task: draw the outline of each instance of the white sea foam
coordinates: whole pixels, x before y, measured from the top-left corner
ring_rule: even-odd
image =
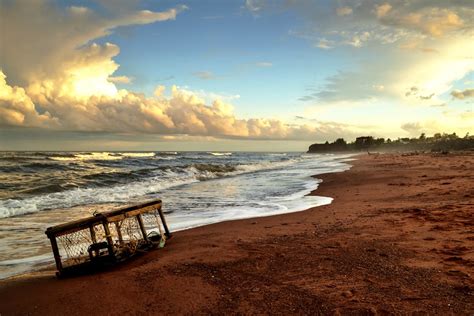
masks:
[[[316,181],[312,181],[310,190],[305,190],[271,201],[247,201],[247,205],[235,207],[216,208],[204,209],[199,212],[193,213],[173,213],[168,215],[167,219],[172,231],[178,231],[215,223],[233,220],[262,217],[295,212],[322,205],[330,204],[333,199],[329,197],[313,196],[308,196],[303,199],[301,198],[317,187]]]
[[[289,160],[278,162],[264,162],[253,164],[245,164],[239,165],[235,168],[237,168],[236,174],[243,173],[253,172],[263,170],[275,169],[291,165],[298,161],[297,159],[289,159]]]
[[[120,202],[125,203],[135,198],[159,191],[170,187],[177,186],[198,181],[195,175],[190,174],[183,176],[169,177],[155,177],[139,182],[134,182],[124,185],[119,185],[110,187],[94,188],[81,188],[60,192],[58,192],[35,196],[23,199],[9,199],[0,201],[0,218],[22,215],[50,209],[61,208],[67,208],[79,205],[107,203],[115,203]]]
[[[159,154],[172,155],[178,155],[178,152],[174,151],[176,152],[162,152]]]
[[[139,158],[154,157],[156,153],[152,152],[125,152],[121,153],[101,152],[94,152],[92,153],[79,153],[69,156],[56,156],[50,157],[51,160],[62,161],[76,161],[99,160],[120,160],[125,157],[134,158]]]
[[[94,160],[120,160],[124,157],[116,153],[104,152],[92,152],[94,153],[81,154],[79,153],[74,155],[70,157],[50,157],[50,159],[58,161],[63,161]]]
[[[149,153],[142,152],[144,153],[136,152],[130,152],[126,153],[120,153],[121,156],[128,157],[138,158],[153,157],[155,156],[155,153],[153,152],[147,152]]]
[[[207,153],[213,156],[230,156],[233,154],[230,152],[209,152]]]
[[[316,156],[310,156],[293,166],[289,163],[279,163],[279,168],[275,168],[274,172],[262,174],[256,178],[247,176],[247,180],[237,181],[246,177],[239,176],[233,180],[221,179],[219,183],[200,193],[209,195],[201,196],[210,204],[222,205],[222,198],[213,199],[217,188],[230,188],[232,193],[235,187],[238,191],[245,194],[245,200],[232,200],[237,204],[233,206],[206,207],[194,206],[200,211],[196,212],[174,212],[166,216],[173,231],[187,229],[219,222],[239,219],[260,217],[299,211],[313,207],[332,203],[332,197],[308,196],[309,193],[316,189],[321,180],[312,178],[307,174],[320,174],[330,172],[343,172],[351,167],[344,162],[351,160],[346,156],[336,159],[332,157],[321,157],[320,163],[315,166],[313,160]],[[280,179],[287,185],[283,187],[281,194],[270,196],[276,192],[268,184],[273,183],[278,189],[281,185]],[[170,200],[181,198],[177,196],[168,196]],[[263,192],[259,194],[257,189],[262,185]],[[184,204],[199,202],[193,200],[189,202],[183,201]],[[247,189],[247,193],[241,192]],[[197,186],[201,184],[193,184]]]
[[[172,231],[178,231],[226,221],[270,216],[295,212],[301,211],[313,207],[330,204],[333,199],[329,197],[309,197],[304,201],[291,203],[289,200],[286,206],[278,203],[261,203],[261,207],[255,207],[251,208],[247,207],[221,209],[220,212],[213,211],[201,212],[198,214],[180,214],[182,215],[171,214],[167,216],[167,221],[169,224]]]
[[[224,176],[229,176],[258,171],[278,168],[292,164],[296,160],[290,160],[283,162],[267,162],[255,164],[241,165],[236,166],[235,171],[223,172],[212,170],[199,169],[191,165],[186,168],[177,170],[167,169],[161,171],[159,175],[142,180],[125,184],[99,188],[79,188],[71,190],[34,196],[23,199],[14,199],[0,200],[0,218],[16,216],[50,209],[71,207],[80,205],[106,203],[127,202],[141,196],[158,192],[165,189],[208,179],[213,179]]]
[[[260,171],[283,168],[302,160],[294,159],[290,159],[282,162],[267,162],[237,165],[233,171],[221,171],[212,167],[208,170],[191,165],[185,168],[177,169],[165,169],[155,176],[139,181],[107,187],[93,188],[78,188],[61,192],[57,192],[34,196],[23,199],[12,199],[0,200],[0,218],[3,218],[27,214],[50,209],[63,208],[67,208],[80,205],[110,203],[125,203],[140,197],[157,193],[165,189],[195,182],[227,176],[233,176]],[[321,162],[327,161],[324,168],[319,168],[318,173],[335,172],[339,163],[335,161],[333,162],[334,157],[321,158]],[[94,156],[105,157],[107,153],[102,153]]]

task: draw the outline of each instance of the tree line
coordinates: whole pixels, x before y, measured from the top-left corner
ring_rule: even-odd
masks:
[[[371,136],[362,136],[358,137],[352,142],[347,142],[342,138],[338,138],[335,142],[316,143],[309,146],[308,153],[337,152],[352,151],[424,151],[441,152],[461,150],[474,150],[474,136],[467,134],[463,137],[460,137],[454,133],[450,134],[446,133],[437,133],[430,137],[426,136],[423,132],[418,138],[400,138],[393,140],[389,138],[375,138]]]

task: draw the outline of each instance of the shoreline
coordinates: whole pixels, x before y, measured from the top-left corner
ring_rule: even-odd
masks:
[[[309,172],[317,174],[343,171],[351,167],[348,163],[353,155],[315,155],[313,160],[297,156],[287,160],[273,162],[257,163],[257,168],[239,168],[237,163],[234,171],[218,175],[214,178],[198,180],[185,184],[178,184],[170,193],[165,190],[163,194],[155,197],[164,199],[165,209],[171,230],[175,232],[225,221],[249,218],[254,218],[301,211],[311,207],[332,203],[332,198],[307,196],[317,187],[320,181],[309,176]],[[124,205],[114,205],[112,201],[107,204],[89,204],[70,207],[60,207],[45,212],[39,210],[29,213],[0,219],[0,239],[4,240],[5,252],[0,255],[0,280],[44,269],[54,264],[49,243],[45,237],[44,228],[89,216],[92,210],[103,211],[140,203],[147,200],[136,200]],[[226,200],[213,193],[228,185],[230,192],[239,192],[240,196],[233,196],[227,200],[236,200],[233,208],[228,209],[231,203],[225,204]],[[253,178],[260,184],[262,193],[252,193],[245,187],[252,187],[253,183],[246,180]],[[266,179],[270,176],[279,178],[274,187]],[[263,199],[246,200],[249,195],[259,196]],[[287,165],[296,172],[286,171],[281,165]],[[180,206],[191,207],[185,212],[180,212]],[[279,197],[273,201],[271,193],[276,193]],[[199,197],[193,206],[185,201],[192,201]],[[252,166],[244,161],[244,167]],[[209,198],[207,205],[201,202]],[[34,256],[23,255],[34,252]],[[314,165],[312,170],[303,170],[310,167]],[[48,200],[48,194],[41,199]],[[23,226],[24,222],[33,224]],[[225,205],[227,209],[219,209]],[[204,196],[198,194],[203,191]],[[100,190],[94,192],[99,194]]]
[[[285,212],[276,212],[268,214],[264,213],[260,215],[240,217],[221,220],[214,222],[200,223],[193,226],[185,227],[172,228],[173,234],[179,232],[221,223],[250,219],[255,219],[279,215],[282,215],[305,211],[310,208],[314,208],[326,205],[332,203],[333,199],[332,197],[318,196],[318,197],[329,201],[319,201],[317,205],[309,206],[296,210],[292,209]],[[325,171],[308,177],[313,179],[313,188],[308,188],[301,192],[295,200],[300,200],[306,197],[313,196],[317,196],[317,194],[313,194],[318,188],[322,181],[320,176],[327,174],[343,172],[349,170],[352,166],[349,162],[356,160],[359,153],[344,154],[343,157],[338,157],[335,161],[342,164],[337,170],[329,171]],[[4,277],[0,276],[0,282],[7,282],[19,279],[19,280],[33,278],[36,276],[47,276],[56,272],[54,265],[54,261],[51,257],[48,262],[42,262],[32,269],[9,275]],[[48,258],[52,256],[50,252],[39,256]],[[31,215],[35,213],[31,213],[29,214],[23,214],[17,216]],[[232,177],[236,175],[231,175],[227,177]],[[48,242],[48,250],[50,248]],[[214,180],[221,180],[219,179],[211,179]],[[306,204],[310,204],[308,201]]]
[[[334,198],[331,204],[292,213],[217,223],[177,232],[164,249],[145,254],[108,271],[86,276],[61,280],[46,276],[31,279],[15,277],[0,281],[0,311],[2,315],[31,313],[35,314],[86,313],[187,313],[208,314],[237,313],[280,313],[284,311],[321,314],[340,312],[372,313],[379,312],[403,313],[417,311],[468,314],[473,312],[474,241],[473,218],[474,193],[469,185],[474,179],[474,158],[473,154],[455,153],[447,156],[423,155],[404,156],[395,154],[361,155],[351,162],[352,168],[344,172],[316,175],[324,181],[310,194]]]

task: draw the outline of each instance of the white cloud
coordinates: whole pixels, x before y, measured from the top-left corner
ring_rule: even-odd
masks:
[[[332,136],[343,131],[325,125],[317,126],[304,125],[291,126],[280,120],[255,118],[246,120],[237,118],[231,104],[217,98],[210,103],[206,103],[205,99],[192,91],[172,86],[170,98],[163,97],[165,86],[158,86],[155,91],[155,97],[149,97],[125,90],[118,90],[117,94],[112,96],[102,95],[94,95],[84,98],[69,94],[54,94],[55,86],[43,85],[37,95],[29,96],[23,88],[10,86],[6,83],[4,74],[0,72],[0,126],[33,127],[66,131],[89,131],[108,133],[132,133],[166,135],[183,135],[238,139],[312,139],[323,136]],[[36,107],[42,107],[44,114],[39,113]]]
[[[337,5],[333,3],[335,12],[318,2],[314,2],[309,1],[290,1],[288,6],[298,12],[308,20],[311,27],[291,33],[315,43],[314,46],[323,49],[339,48],[350,46],[358,49],[353,54],[354,58],[348,57],[345,62],[349,64],[352,58],[352,67],[348,70],[341,71],[327,78],[326,84],[317,91],[300,98],[300,100],[326,102],[384,99],[396,100],[404,104],[430,104],[442,104],[441,95],[451,90],[455,81],[463,78],[474,69],[474,61],[468,52],[474,51],[474,43],[472,39],[474,28],[474,21],[470,17],[474,12],[474,5],[469,1],[449,2],[434,0],[399,1],[389,0],[381,3],[373,0],[363,0],[351,5],[352,11],[350,18],[338,19]],[[417,96],[405,96],[407,89],[415,85],[419,90]]]
[[[474,42],[466,38],[449,39],[433,44],[439,53],[433,54],[414,53],[390,48],[378,50],[385,58],[371,60],[361,63],[358,69],[348,72],[341,72],[327,79],[326,85],[315,95],[322,101],[349,100],[359,100],[375,98],[384,98],[397,99],[404,103],[422,104],[424,100],[440,101],[436,99],[451,89],[454,82],[463,78],[474,69],[474,61],[464,53],[474,50]],[[411,98],[407,91],[412,87],[417,87],[417,98]],[[382,85],[384,89],[373,89]]]
[[[7,84],[5,75],[0,71],[0,126],[21,126],[44,127],[54,127],[57,123],[50,117],[49,113],[40,114],[37,112],[34,104],[23,88],[19,87],[12,87]]]
[[[474,24],[472,17],[474,13],[474,6],[468,1],[417,0],[411,1],[389,0],[382,3],[376,0],[362,0],[351,3],[351,7],[347,6],[337,6],[338,2],[328,3],[307,0],[297,1],[287,0],[284,7],[294,10],[309,21],[310,27],[294,32],[300,36],[312,39],[325,38],[340,45],[351,45],[357,47],[362,47],[371,43],[390,44],[401,40],[427,38],[434,38],[472,31]],[[357,39],[366,32],[372,34],[367,41]]]
[[[22,1],[8,2],[1,1],[0,6],[0,19],[6,31],[2,31],[2,47],[0,55],[0,65],[9,78],[10,82],[24,86],[31,82],[61,76],[72,67],[76,67],[83,62],[91,63],[93,58],[100,58],[101,54],[110,56],[112,50],[116,49],[115,56],[119,49],[100,45],[92,47],[90,43],[94,40],[109,35],[116,27],[138,24],[145,24],[169,20],[174,20],[179,13],[188,8],[181,5],[162,12],[154,12],[146,10],[130,10],[104,16],[89,8],[79,7],[59,8],[51,1]]]
[[[138,133],[177,137],[182,136],[248,139],[302,139],[309,140],[354,135],[354,127],[324,122],[290,125],[283,120],[258,118],[238,119],[230,103],[240,95],[224,95],[170,86],[166,95],[164,86],[157,86],[153,98],[140,93],[117,88],[116,83],[128,83],[132,78],[113,75],[120,66],[113,60],[120,52],[119,47],[111,43],[95,44],[94,40],[104,37],[117,27],[135,24],[143,24],[175,19],[186,7],[181,6],[162,12],[119,10],[105,16],[85,7],[56,8],[51,2],[32,2],[27,7],[18,2],[0,2],[0,17],[9,32],[3,32],[0,60],[0,126],[31,127],[53,130],[74,131],[93,131],[107,133]],[[417,87],[420,96],[430,96],[431,105],[441,93],[452,90],[452,83],[473,69],[473,62],[465,53],[474,50],[473,43],[461,33],[449,37],[433,34],[440,31],[421,30],[419,25],[411,24],[402,31],[390,19],[401,10],[394,7],[376,20],[370,0],[367,8],[354,7],[352,14],[333,30],[332,21],[322,19],[327,25],[315,32],[314,38],[318,39],[321,48],[349,45],[362,49],[377,42],[386,46],[378,52],[385,58],[368,60],[351,72],[341,72],[328,79],[325,88],[310,96],[330,105],[339,102],[364,102],[378,98],[395,98],[415,103],[424,102],[420,97],[410,99],[404,95],[410,87]],[[396,49],[403,32],[410,32],[409,38],[424,43],[413,46],[436,50],[437,54],[414,54],[412,48]],[[381,30],[354,24],[352,18],[361,14],[369,15]],[[455,31],[456,17],[448,25],[441,28],[442,33]],[[249,1],[254,11],[259,12],[264,8],[264,2]],[[445,19],[448,13],[441,9],[432,14]],[[271,67],[271,63],[264,61],[248,66]],[[202,78],[211,79],[214,75],[209,72],[199,72]],[[465,26],[466,22],[461,13],[456,11]],[[426,21],[429,11],[419,21]],[[37,19],[27,19],[34,15]],[[457,124],[453,117],[452,124]]]

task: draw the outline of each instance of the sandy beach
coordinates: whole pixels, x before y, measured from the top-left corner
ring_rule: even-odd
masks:
[[[175,233],[164,249],[147,253],[109,271],[86,276],[57,280],[51,271],[35,273],[0,282],[0,315],[31,314],[75,315],[84,314],[307,314],[404,314],[417,312],[435,314],[473,315],[474,308],[474,154],[451,153],[446,155],[436,154],[385,154],[359,155],[349,171],[318,176],[324,182],[311,194],[334,197],[332,204],[290,214],[220,223]]]

